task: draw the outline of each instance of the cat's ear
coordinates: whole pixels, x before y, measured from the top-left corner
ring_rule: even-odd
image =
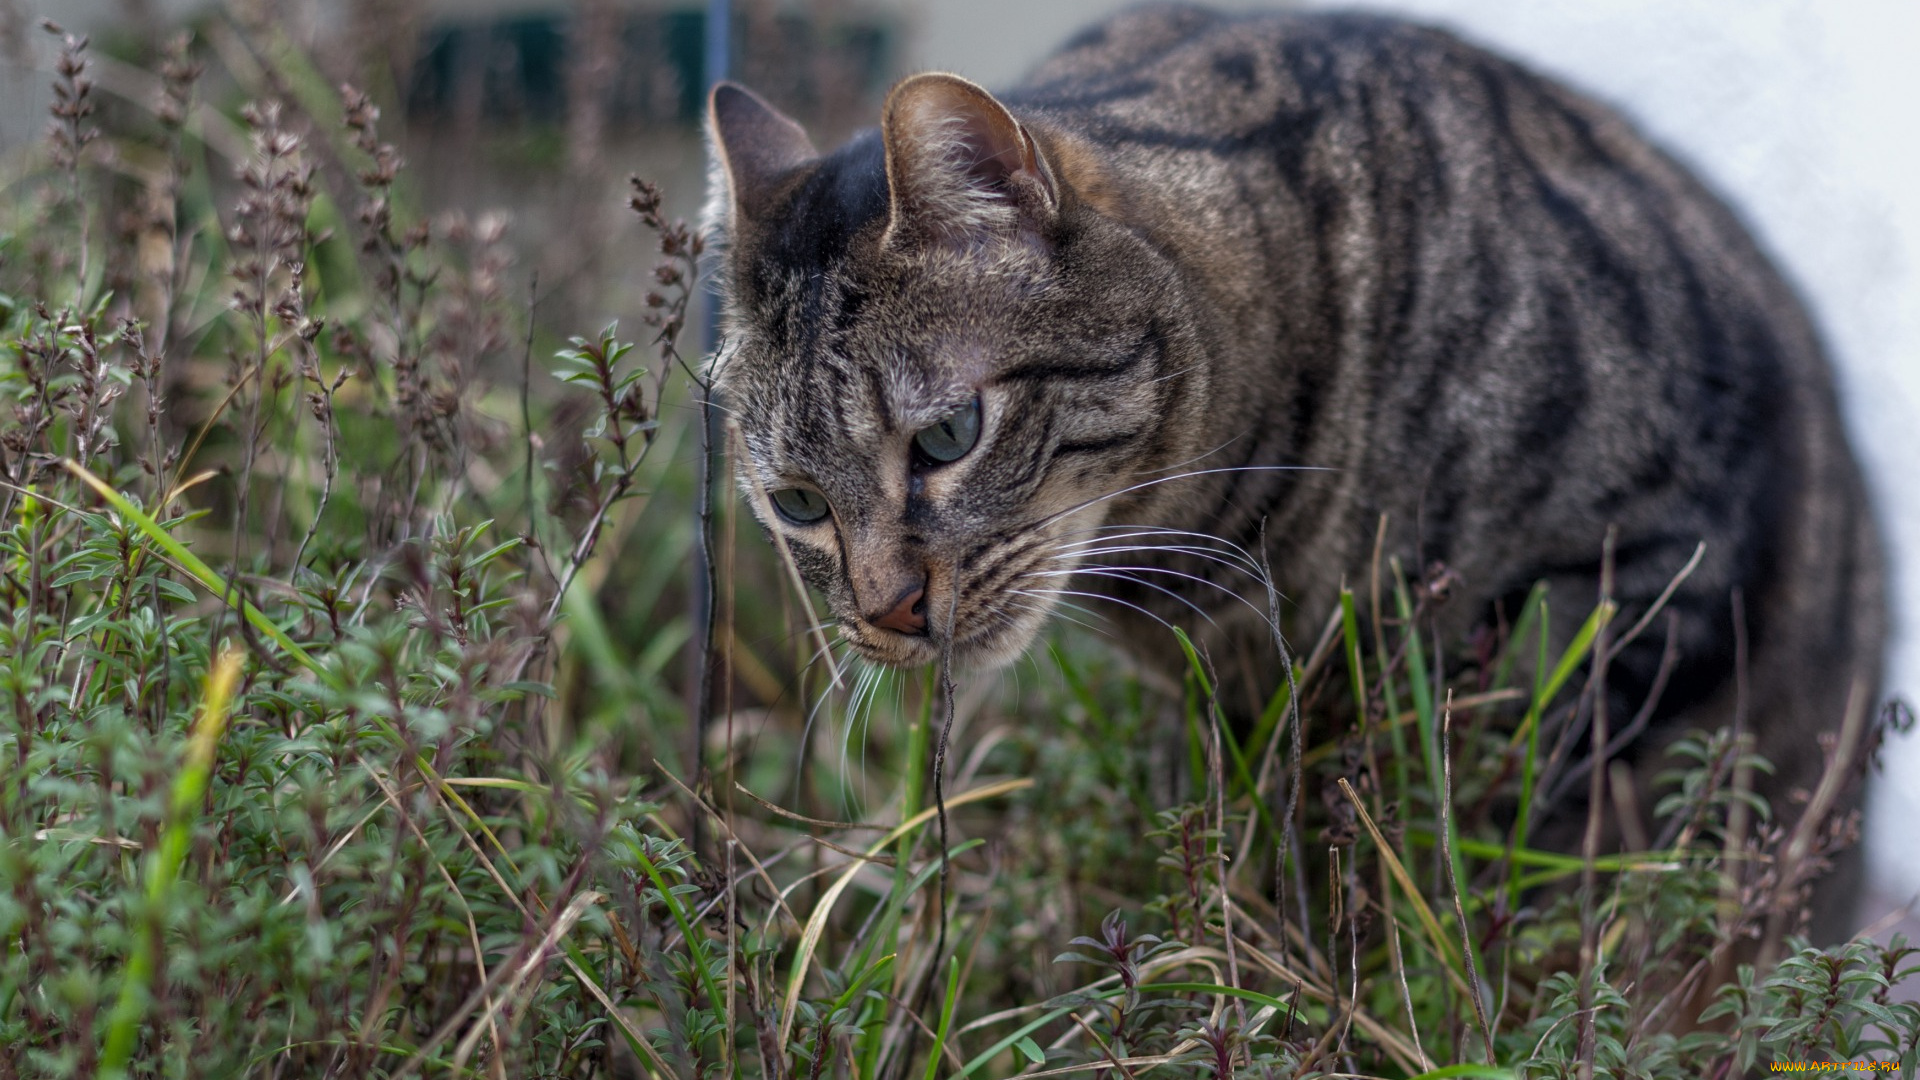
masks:
[[[782,181],[798,168],[814,160],[818,154],[802,126],[745,88],[728,81],[716,84],[709,99],[709,127],[731,201],[730,214],[752,218],[762,214]]]
[[[954,75],[933,73],[911,77],[894,88],[884,106],[882,127],[891,205],[889,242],[912,243],[931,240],[974,244],[996,236],[1043,235],[1059,201],[1054,177],[1035,139],[996,98],[976,84]]]

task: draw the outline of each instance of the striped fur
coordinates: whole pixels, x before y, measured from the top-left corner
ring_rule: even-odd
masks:
[[[1154,620],[1216,621],[1215,656],[1239,656],[1262,635],[1263,599],[1221,544],[1144,538],[1162,549],[1088,556],[1103,526],[1189,530],[1252,550],[1264,542],[1292,627],[1319,625],[1344,579],[1363,581],[1380,515],[1390,520],[1389,549],[1415,568],[1442,562],[1459,577],[1441,626],[1457,642],[1543,577],[1554,584],[1555,614],[1576,621],[1593,604],[1606,528],[1617,527],[1617,592],[1626,620],[1639,616],[1704,539],[1706,558],[1675,596],[1681,660],[1637,758],[1681,725],[1722,723],[1731,711],[1737,589],[1751,646],[1751,722],[1782,775],[1773,790],[1807,784],[1854,677],[1875,685],[1885,622],[1878,545],[1814,330],[1794,294],[1721,202],[1607,108],[1442,32],[1374,16],[1309,14],[1222,15],[1191,7],[1148,7],[1090,28],[997,101],[950,76],[918,76],[895,89],[882,126],[825,155],[773,147],[764,170],[741,162],[761,103],[732,88],[716,96],[715,135],[730,162],[719,203],[729,356],[718,376],[764,487],[815,486],[835,508],[826,524],[783,528],[805,576],[826,594],[855,648],[890,664],[930,661],[949,618],[960,659],[987,666],[1020,653],[1061,587],[1118,598],[1124,633],[1149,658],[1169,652]],[[956,464],[917,471],[909,462],[912,433],[979,392],[986,411],[980,445]],[[863,606],[925,566],[933,635],[907,638],[867,624]],[[1639,706],[1664,648],[1657,629],[1614,661],[1612,681],[1623,708]],[[1257,690],[1275,676],[1257,663],[1246,680]]]

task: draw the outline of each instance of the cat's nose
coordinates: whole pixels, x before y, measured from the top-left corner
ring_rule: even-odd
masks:
[[[917,635],[925,633],[927,623],[925,615],[925,581],[907,587],[895,601],[890,609],[881,614],[868,616],[868,620],[875,625],[907,635]]]

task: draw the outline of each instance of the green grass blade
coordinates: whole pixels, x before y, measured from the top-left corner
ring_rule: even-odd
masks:
[[[949,973],[945,997],[923,1080],[934,1080],[950,1034],[953,1015],[958,995],[960,968],[958,955],[949,957]]]
[[[1591,649],[1601,628],[1609,622],[1616,609],[1613,601],[1602,601],[1592,612],[1562,654],[1550,675],[1545,675],[1550,621],[1548,601],[1543,593],[1539,606],[1539,651],[1535,690],[1527,713],[1508,745],[1508,754],[1515,752],[1523,740],[1526,748],[1522,764],[1522,789],[1511,840],[1513,850],[1525,849],[1528,841],[1538,755],[1538,729],[1545,711]],[[1518,910],[1522,887],[1519,863],[1514,863],[1509,867],[1508,902],[1509,910]]]
[[[1422,638],[1413,620],[1414,615],[1401,566],[1396,558],[1391,563],[1395,601],[1399,618],[1403,621],[1410,694],[1414,707],[1421,746],[1421,758],[1426,765],[1433,807],[1437,810],[1441,804],[1440,786],[1442,775],[1438,754],[1437,721],[1430,673],[1426,660]]]
[[[714,980],[704,940],[694,934],[694,929],[680,900],[670,889],[662,873],[639,845],[629,842],[629,848],[658,892],[675,921],[687,945],[690,963],[695,969],[703,989],[707,993],[710,1007],[718,1010],[726,1000]]]
[[[1513,624],[1490,686],[1495,690],[1511,685],[1513,669],[1521,654],[1521,650],[1533,632],[1537,622],[1544,618],[1543,609],[1547,593],[1547,583],[1543,580],[1535,583],[1523,603],[1518,617]]]
[[[1367,717],[1364,663],[1362,657],[1355,599],[1353,591],[1343,585],[1340,596],[1343,644],[1350,678],[1350,686],[1356,711],[1355,722],[1362,735],[1366,735]]]
[[[168,821],[158,849],[149,862],[145,892],[147,924],[141,928],[125,972],[120,993],[108,1020],[104,1046],[101,1052],[99,1077],[116,1079],[125,1075],[148,1003],[149,986],[154,975],[156,943],[162,931],[160,911],[169,898],[191,845],[192,828],[209,782],[219,742],[224,731],[242,663],[238,651],[223,652],[207,676],[200,717],[192,733],[183,765],[171,787]]]
[[[1244,752],[1224,723],[1219,728],[1222,743],[1233,766],[1235,778],[1244,794],[1255,795],[1255,782],[1247,765]],[[1217,710],[1217,702],[1211,682],[1207,679],[1196,650],[1187,634],[1176,626],[1174,633],[1186,655],[1192,674],[1206,695],[1206,701]],[[1272,835],[1278,835],[1277,827],[1264,800],[1253,798],[1253,804],[1260,821]],[[1190,712],[1188,721],[1193,727],[1196,751],[1198,747],[1197,715]],[[1260,745],[1257,741],[1249,745]]]
[[[987,1066],[1000,1054],[1012,1048],[1018,1043],[1050,1023],[1071,1014],[1078,1006],[1068,1006],[1047,1011],[1013,1031],[972,1059],[948,1080],[962,1080]]]
[[[108,484],[70,458],[61,463],[124,517],[135,524],[161,551],[217,597],[229,594],[226,581],[154,520]],[[336,690],[344,689],[334,674],[323,667],[261,611],[241,597],[231,597],[245,618],[291,657]]]

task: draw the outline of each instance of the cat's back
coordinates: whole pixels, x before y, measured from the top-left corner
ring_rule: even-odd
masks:
[[[1091,26],[1068,40],[1003,97],[1008,103],[1040,109],[1053,116],[1076,116],[1114,142],[1153,138],[1171,145],[1220,151],[1253,150],[1298,133],[1300,124],[1351,110],[1379,109],[1414,91],[1434,104],[1452,97],[1479,97],[1488,82],[1535,81],[1522,67],[1468,43],[1439,28],[1380,14],[1334,11],[1227,13],[1189,3],[1144,4]]]
[[[1700,475],[1750,488],[1765,470],[1749,441],[1734,435],[1780,422],[1782,410],[1831,414],[1829,374],[1816,333],[1793,292],[1732,210],[1611,107],[1442,29],[1366,12],[1224,13],[1189,4],[1155,4],[1125,12],[1079,33],[1005,97],[1018,113],[1061,133],[1067,158],[1096,157],[1104,206],[1184,264],[1216,309],[1223,353],[1246,352],[1225,367],[1254,381],[1243,403],[1288,401],[1293,416],[1235,415],[1227,423],[1273,430],[1288,462],[1356,469],[1363,451],[1376,471],[1424,472],[1437,434],[1420,426],[1435,408],[1458,404],[1455,433],[1510,478],[1516,457],[1547,448],[1600,452],[1632,441],[1630,457],[1712,457]],[[1604,515],[1583,496],[1562,515],[1562,525]],[[1295,392],[1290,378],[1318,369],[1326,376]],[[1659,411],[1658,438],[1645,438],[1650,408]]]
[[[1294,195],[1318,184],[1350,194],[1403,180],[1427,216],[1474,209],[1473,201],[1540,202],[1536,178],[1557,186],[1591,185],[1634,201],[1661,200],[1663,214],[1709,217],[1696,231],[1718,233],[1722,242],[1749,244],[1745,229],[1706,188],[1609,106],[1439,27],[1375,13],[1338,11],[1222,12],[1194,4],[1168,3],[1136,7],[1080,31],[1002,97],[1009,105],[1092,140],[1133,170],[1186,169],[1154,179],[1176,185],[1222,183],[1222,170],[1277,167]],[[1216,169],[1193,165],[1204,158]]]

